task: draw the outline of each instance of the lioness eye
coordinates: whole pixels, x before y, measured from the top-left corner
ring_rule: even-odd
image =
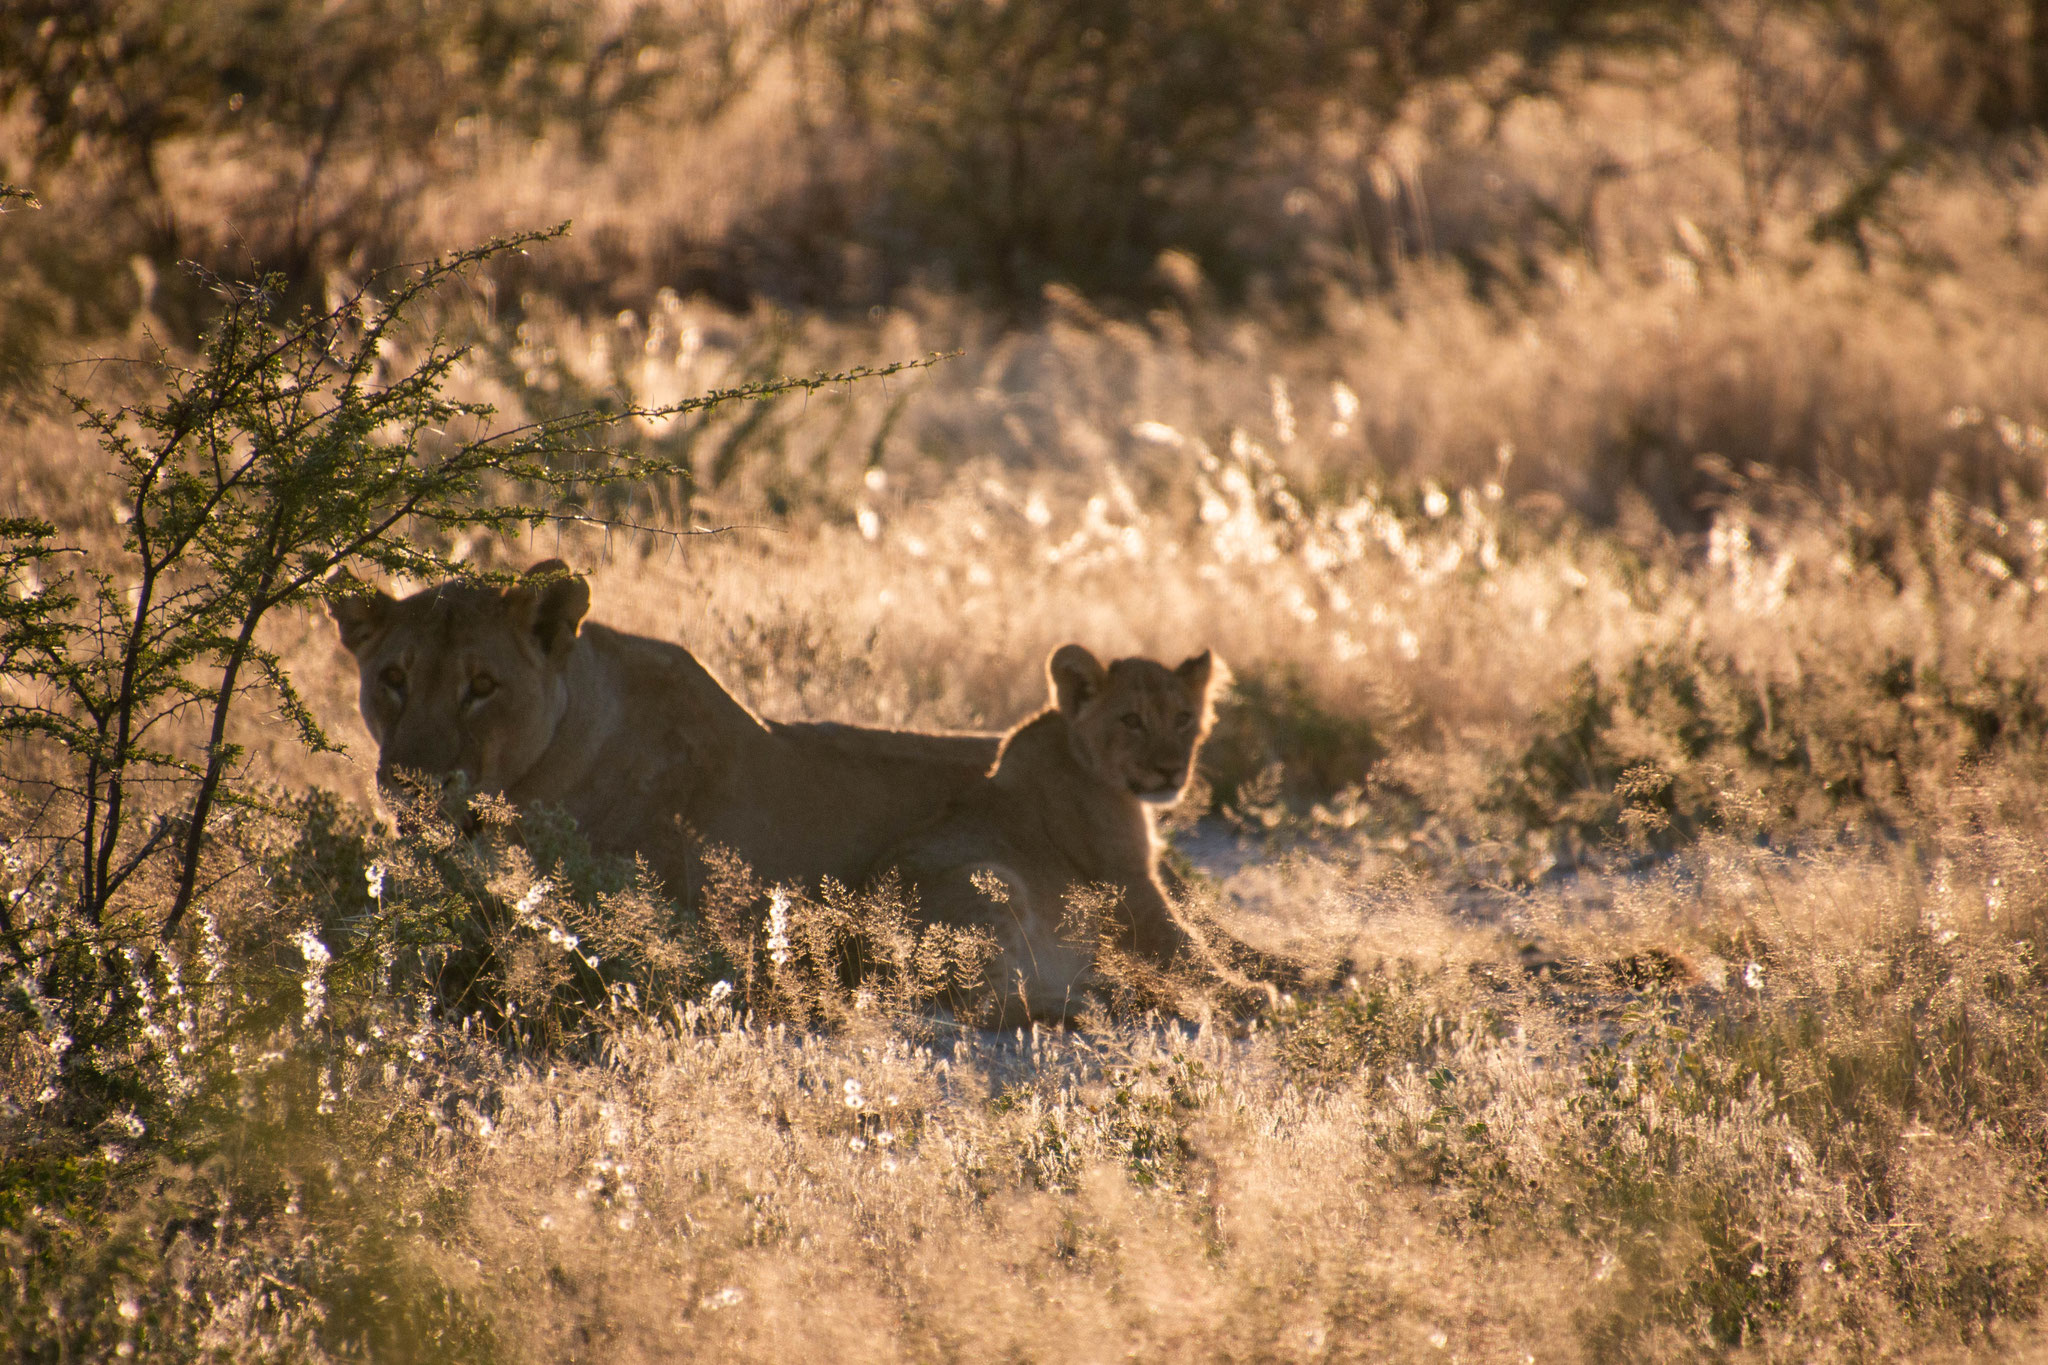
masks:
[[[1137,713],[1126,713],[1120,718],[1123,725],[1133,731],[1140,731],[1144,728],[1142,718]]]
[[[404,670],[396,665],[391,665],[382,670],[380,677],[382,684],[394,691],[403,691],[406,679]]]
[[[1194,719],[1192,712],[1180,712],[1177,718],[1177,724],[1178,728],[1183,729],[1189,728],[1193,723]]]
[[[470,689],[472,697],[480,699],[492,695],[496,689],[497,684],[492,676],[487,674],[478,674],[473,678]]]

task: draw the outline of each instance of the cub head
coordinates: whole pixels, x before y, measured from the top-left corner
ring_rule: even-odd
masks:
[[[501,590],[449,581],[402,599],[363,586],[344,573],[331,580],[330,608],[343,644],[359,663],[359,710],[379,747],[378,780],[386,788],[401,771],[444,781],[460,773],[477,792],[502,792],[528,774],[548,747],[569,703],[568,665],[589,600],[588,584],[557,559],[535,564],[518,584]]]
[[[1194,754],[1213,720],[1210,692],[1223,669],[1208,650],[1172,668],[1145,658],[1121,658],[1105,667],[1085,648],[1071,644],[1054,651],[1047,664],[1053,703],[1067,720],[1075,759],[1097,778],[1144,801],[1168,805],[1178,799],[1191,776]]]

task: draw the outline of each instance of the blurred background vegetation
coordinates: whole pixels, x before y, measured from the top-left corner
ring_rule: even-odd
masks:
[[[491,315],[510,328],[536,309],[587,317],[648,310],[663,290],[757,322],[760,308],[852,323],[906,309],[938,344],[1041,323],[1055,312],[1160,330],[1169,317],[1220,343],[1217,317],[1254,321],[1272,339],[1330,337],[1361,349],[1360,317],[1409,316],[1418,287],[1461,289],[1495,330],[1546,317],[1586,284],[1626,291],[1676,275],[1724,293],[1744,282],[1792,283],[1841,260],[1907,307],[1946,289],[2023,316],[2046,247],[2039,193],[2048,92],[2048,8],[2018,0],[1778,0],[1401,3],[1355,0],[884,3],[877,0],[491,0],[478,4],[291,1],[16,0],[0,18],[0,178],[41,195],[0,232],[0,399],[17,409],[47,392],[50,362],[135,328],[172,343],[195,335],[210,304],[185,261],[230,279],[281,270],[306,299],[381,267],[509,231],[575,220],[578,244],[501,267]],[[1890,483],[1917,495],[1944,478],[1996,499],[2011,468],[1983,443],[1943,469],[1911,412],[1874,431],[1826,411],[1869,374],[1868,338],[1830,337],[1845,363],[1788,380],[1750,338],[1706,337],[1700,364],[1592,413],[1576,481],[1516,470],[1604,520],[1635,484],[1665,520],[1697,520],[1698,456]],[[1498,421],[1494,433],[1418,463],[1487,459],[1497,443],[1558,444]],[[1391,474],[1419,461],[1398,441],[1370,443],[1352,463]],[[2036,420],[2032,395],[1993,392],[1972,401],[2022,422]],[[786,365],[788,348],[751,322],[744,333]]]
[[[1477,287],[1527,285],[1555,254],[1625,255],[1671,244],[1672,223],[1606,222],[1603,202],[1686,181],[1693,233],[1719,251],[1757,252],[1776,230],[1845,243],[1866,265],[1886,248],[1910,252],[1900,182],[1983,173],[2012,188],[2028,181],[2048,107],[2048,10],[2030,0],[1780,0],[1382,3],[1377,0],[887,2],[883,0],[486,0],[475,4],[300,0],[15,0],[0,19],[0,176],[39,190],[49,212],[8,232],[8,336],[91,335],[146,309],[198,306],[160,294],[186,258],[232,274],[259,261],[316,289],[329,271],[370,269],[445,243],[449,224],[427,209],[462,198],[504,214],[511,166],[605,167],[636,222],[604,242],[601,285],[559,265],[532,283],[565,298],[596,286],[628,295],[646,282],[717,296],[865,310],[916,288],[963,288],[1003,309],[1032,310],[1048,282],[1132,306],[1165,298],[1183,281],[1161,253],[1180,253],[1231,303],[1260,298],[1313,315],[1327,289],[1386,289],[1406,260],[1452,260]],[[745,144],[755,155],[705,165],[692,152],[706,140]],[[1514,125],[1547,119],[1542,156],[1527,156]]]

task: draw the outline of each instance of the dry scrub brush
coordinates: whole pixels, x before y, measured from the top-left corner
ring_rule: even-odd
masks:
[[[2030,1348],[2048,1260],[2040,1196],[2043,989],[2038,734],[2040,514],[1957,502],[1821,504],[1797,484],[1745,477],[1696,543],[1564,529],[1486,486],[1318,492],[1252,434],[1210,445],[1162,421],[1137,439],[1148,463],[1039,476],[984,464],[930,500],[901,498],[892,477],[848,481],[866,517],[792,517],[783,532],[689,544],[564,533],[610,620],[683,638],[771,713],[938,723],[996,722],[1028,707],[1014,663],[1079,632],[1107,649],[1162,650],[1209,641],[1245,664],[1208,779],[1221,824],[1183,828],[1201,897],[1250,937],[1356,963],[1356,979],[1241,1027],[1158,1021],[1020,1038],[956,1032],[905,1008],[973,954],[932,953],[879,900],[778,898],[741,874],[700,920],[630,867],[593,862],[566,828],[488,814],[480,841],[424,823],[404,842],[317,801],[237,836],[266,867],[264,891],[207,909],[190,966],[130,964],[162,1030],[137,1040],[134,1100],[79,1136],[24,1099],[10,1113],[10,1338],[32,1348],[331,1353],[550,1359],[565,1353],[1059,1357],[1062,1342],[1112,1341],[1145,1354],[1464,1355],[1476,1358],[2005,1358]],[[8,1056],[11,1095],[40,1095],[67,1049],[25,998]],[[315,706],[348,701],[324,633],[293,652]]]
[[[1238,671],[1170,855],[1193,903],[1250,943],[1357,971],[1267,1012],[1112,1018],[1077,1032],[990,1036],[929,1004],[970,993],[985,944],[921,927],[886,886],[794,895],[728,866],[703,904],[682,906],[641,867],[594,858],[562,820],[483,802],[471,833],[419,813],[398,836],[371,817],[366,764],[301,751],[253,713],[216,738],[246,759],[248,801],[208,826],[190,914],[169,943],[144,950],[180,887],[146,859],[98,926],[33,839],[50,808],[1,793],[0,1343],[29,1360],[104,1353],[237,1359],[900,1356],[1587,1359],[2005,1359],[2038,1352],[2047,1259],[2041,786],[2048,516],[2039,148],[1986,131],[1990,95],[2030,88],[1933,6],[1860,49],[1816,40],[1864,10],[1712,6],[1716,37],[1681,61],[1638,55],[1529,98],[1440,84],[1280,167],[1257,147],[1245,229],[1293,223],[1280,263],[1161,254],[1119,300],[1052,287],[1021,311],[917,287],[831,225],[832,175],[875,166],[820,109],[790,46],[733,46],[740,80],[701,137],[614,121],[586,148],[556,113],[538,143],[487,117],[437,147],[463,170],[394,188],[423,233],[470,238],[573,197],[586,225],[576,250],[487,275],[436,320],[473,349],[442,372],[450,399],[541,422],[639,408],[619,440],[659,476],[556,507],[540,529],[416,526],[385,567],[489,572],[560,552],[590,573],[601,620],[684,643],[765,715],[994,729],[1038,705],[1030,662],[1067,639],[1118,655],[1218,649]],[[51,334],[168,331],[181,305],[41,182],[48,220],[7,217],[0,305],[45,331],[0,347],[16,386]],[[31,395],[7,429],[0,511],[95,554],[119,554],[95,446]],[[313,614],[270,616],[253,639],[327,734],[354,738],[354,674]],[[657,412],[708,389],[959,349],[938,369],[734,409]],[[746,288],[814,259],[842,315],[716,305],[664,285]],[[237,168],[185,133],[165,144],[163,200],[184,225]],[[308,185],[307,243],[343,223],[366,146]],[[16,622],[50,581],[20,557],[1,562]],[[67,295],[62,234],[111,252]],[[1895,57],[1905,79],[1879,90],[1849,55]],[[102,368],[77,379],[111,409],[126,399]],[[586,95],[628,97],[608,56]]]
[[[16,1345],[309,1360],[366,1348],[382,1358],[550,1359],[581,1351],[650,1361],[682,1355],[1089,1359],[1104,1341],[1145,1354],[1283,1354],[1340,1359],[1450,1351],[1471,1359],[1689,1359],[1730,1350],[1759,1358],[2008,1358],[2027,1349],[2048,1263],[2039,1187],[2044,1002],[2037,827],[1953,839],[1936,865],[1914,855],[1785,857],[1715,838],[1596,904],[1540,893],[1517,902],[1513,935],[1447,931],[1440,896],[1414,887],[1365,921],[1357,979],[1333,994],[1291,1002],[1251,1033],[1154,1022],[1087,1034],[932,1037],[886,1010],[849,1011],[835,1031],[748,1019],[718,987],[670,1012],[611,1007],[586,1049],[509,1052],[407,991],[405,967],[367,991],[304,940],[303,963],[237,977],[244,1007],[267,982],[271,1012],[225,1029],[187,1002],[226,1000],[210,957],[164,998],[167,1024],[204,1059],[171,1134],[144,1133],[159,1107],[110,1122],[98,1148],[15,1178],[9,1324]],[[1537,975],[1512,950],[1532,934],[1556,949]],[[382,906],[418,892],[384,882]]]

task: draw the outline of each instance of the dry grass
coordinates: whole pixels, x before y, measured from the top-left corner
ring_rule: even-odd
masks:
[[[1325,287],[1310,327],[1277,303],[1225,308],[1191,261],[1165,261],[1157,306],[1107,305],[1056,289],[1026,318],[908,283],[874,311],[728,310],[658,288],[676,241],[769,230],[820,169],[797,161],[788,70],[665,155],[659,125],[623,132],[599,162],[489,134],[421,201],[420,232],[449,238],[575,215],[582,247],[449,309],[478,347],[460,382],[516,418],[624,394],[654,403],[755,376],[962,351],[915,376],[636,431],[697,475],[590,511],[641,524],[741,527],[708,537],[569,527],[463,549],[497,565],[561,554],[591,576],[596,620],[682,642],[764,714],[910,726],[1000,728],[1043,703],[1039,661],[1060,642],[1168,658],[1213,646],[1238,677],[1174,837],[1195,895],[1253,944],[1351,968],[1349,979],[1258,1016],[1122,1019],[1085,1032],[988,1035],[919,1010],[911,975],[846,988],[824,952],[777,976],[750,897],[693,916],[546,821],[516,840],[401,839],[375,826],[351,669],[323,619],[280,622],[269,642],[350,756],[311,758],[249,716],[254,772],[305,801],[225,831],[220,859],[241,869],[169,963],[133,959],[156,1028],[103,1062],[128,1089],[69,1098],[55,1017],[21,968],[77,930],[29,865],[5,865],[20,922],[0,1038],[0,1340],[28,1358],[463,1359],[2003,1360],[2048,1357],[2037,1319],[2048,1282],[2048,876],[2041,867],[2048,518],[2040,177],[1952,161],[1905,174],[1870,265],[1804,234],[1849,173],[1813,158],[1760,187],[1725,152],[1733,72],[1723,57],[1628,72],[1482,128],[1469,91],[1441,93],[1371,148],[1320,147],[1289,218],[1341,225],[1348,195],[1393,182],[1378,258],[1304,255]],[[48,517],[89,551],[113,544],[90,446],[47,412],[10,425],[0,503]],[[899,933],[891,903],[798,903],[804,933]],[[180,162],[197,202],[212,171]],[[1583,202],[1575,236],[1548,210]],[[4,794],[10,834],[34,814]]]
[[[2044,899],[2033,728],[1997,735],[1947,717],[1976,687],[2027,687],[2040,673],[2028,588],[1973,567],[1974,541],[1922,539],[1907,560],[1856,563],[1851,527],[1824,515],[1724,518],[1715,553],[1635,552],[1608,535],[1544,535],[1479,488],[1440,515],[1354,499],[1295,513],[1250,451],[1202,471],[1226,517],[1179,494],[1125,506],[1042,475],[1046,514],[1030,513],[1033,477],[987,465],[929,501],[856,482],[873,533],[812,515],[779,530],[655,547],[564,536],[608,621],[684,639],[769,713],[940,725],[997,723],[1037,703],[1035,657],[1070,635],[1116,651],[1219,646],[1247,681],[1218,741],[1239,784],[1185,840],[1228,922],[1260,944],[1356,965],[1355,982],[1243,1027],[1135,1022],[1084,1035],[960,1036],[891,1010],[835,1010],[824,1033],[713,1005],[706,963],[619,967],[639,1003],[584,1018],[550,1051],[506,1054],[408,993],[433,963],[375,967],[355,834],[238,910],[251,999],[282,1001],[213,1037],[243,1040],[201,1092],[250,1100],[179,1188],[242,1209],[76,1285],[64,1312],[103,1321],[102,1344],[139,1330],[101,1310],[134,1295],[153,1346],[267,1339],[284,1358],[365,1345],[381,1357],[664,1359],[680,1355],[1094,1359],[1104,1349],[1162,1355],[1479,1359],[2012,1358],[2029,1350],[2048,1254],[2041,1207]],[[682,932],[559,862],[543,915],[619,961]],[[594,980],[537,934],[516,943],[492,1009],[574,1022]],[[308,1028],[291,927],[307,917],[347,958],[330,1020]],[[321,623],[308,623],[294,666],[340,729],[352,683]],[[1587,678],[1615,693],[1609,720],[1588,732],[1557,719]],[[517,853],[472,875],[509,904],[535,877]],[[1576,777],[1529,759],[1560,733],[1593,735]],[[1783,750],[1715,710],[1767,694]],[[387,891],[386,921],[436,903],[424,873]],[[1655,763],[1675,790],[1634,799],[1603,784]],[[1859,790],[1829,792],[1828,743],[1858,755]],[[1503,800],[1552,776],[1559,814]],[[1342,763],[1326,747],[1347,723],[1375,738]],[[1629,671],[1679,650],[1655,687]]]

